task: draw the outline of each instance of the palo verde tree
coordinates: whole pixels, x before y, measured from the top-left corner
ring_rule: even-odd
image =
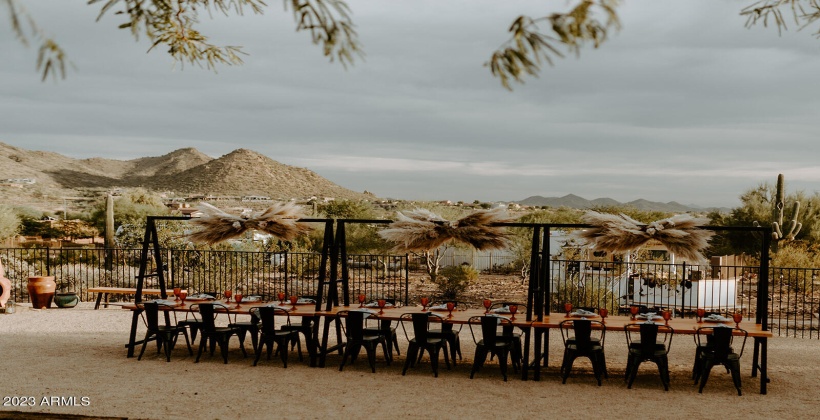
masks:
[[[608,40],[611,33],[621,29],[617,11],[621,0],[570,0],[562,10],[549,12],[543,16],[535,17],[524,15],[514,18],[508,30],[510,36],[490,56],[484,64],[506,89],[511,89],[511,81],[523,83],[527,76],[537,76],[544,64],[552,65],[554,59],[569,55],[579,55],[582,48],[590,44],[597,48]],[[119,28],[129,30],[136,38],[143,36],[152,41],[151,49],[162,47],[176,61],[214,69],[220,65],[236,65],[242,63],[241,55],[246,54],[240,47],[214,45],[205,33],[200,31],[202,14],[243,15],[246,11],[262,15],[268,6],[263,0],[88,0],[88,5],[100,7],[99,20],[111,15],[117,16]],[[285,7],[293,13],[296,30],[309,33],[313,43],[319,45],[324,55],[347,66],[363,55],[348,5],[344,0],[283,0]],[[23,6],[23,0],[0,0],[0,6],[6,6],[14,35],[26,46],[31,40],[39,43],[38,67],[44,79],[50,75],[64,77],[68,54],[36,22]],[[787,22],[791,20],[799,27],[809,26],[820,18],[820,2],[813,0],[759,0],[741,10],[740,14],[747,18],[746,26],[773,23],[781,31],[787,29]],[[544,2],[552,7],[559,2]]]
[[[11,207],[4,205],[0,205],[0,241],[13,237],[18,234],[21,226],[21,221],[16,211]]]

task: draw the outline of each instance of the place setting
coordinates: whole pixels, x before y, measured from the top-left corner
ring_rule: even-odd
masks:
[[[582,308],[578,308],[573,311],[573,305],[570,303],[564,303],[565,317],[568,318],[578,318],[582,319],[599,318],[600,316],[594,312]]]

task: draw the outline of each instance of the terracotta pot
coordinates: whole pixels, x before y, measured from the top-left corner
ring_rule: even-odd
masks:
[[[56,289],[55,276],[33,276],[28,278],[28,283],[27,287],[33,309],[45,309],[50,308],[53,300]]]
[[[78,295],[74,292],[68,292],[64,293],[57,293],[54,297],[54,302],[58,308],[71,308],[75,307],[78,303],[79,299]]]

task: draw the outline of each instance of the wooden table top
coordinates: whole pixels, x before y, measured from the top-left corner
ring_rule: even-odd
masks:
[[[733,321],[721,322],[699,322],[694,318],[671,318],[668,325],[673,329],[675,334],[695,334],[699,328],[706,328],[715,327],[721,324],[725,326],[734,327],[735,323]],[[624,331],[624,327],[629,324],[638,324],[647,321],[643,319],[632,320],[629,316],[609,316],[605,320],[606,331]],[[764,331],[761,324],[755,324],[748,320],[744,319],[738,326],[747,331],[749,337],[767,338],[771,338],[773,335],[771,331]],[[551,314],[543,317],[543,321],[539,322],[533,322],[532,326],[536,328],[557,328],[562,321],[569,319],[580,319],[580,317],[572,317],[568,318],[563,314]],[[599,321],[603,320],[599,316],[589,318],[589,319]],[[661,319],[654,322],[659,325],[664,325],[664,321]]]
[[[293,305],[286,303],[282,306],[287,309],[290,316],[312,316],[333,317],[340,311],[365,309],[371,311],[381,319],[396,321],[400,319],[403,314],[412,313],[422,313],[422,308],[418,306],[385,307],[382,314],[378,314],[380,308],[360,308],[359,305],[335,306],[329,310],[321,309],[317,311],[312,303]],[[191,311],[191,306],[200,303],[213,303],[225,305],[227,309],[216,307],[217,312],[237,315],[248,314],[252,308],[274,304],[278,306],[278,302],[242,302],[238,308],[235,302],[226,304],[221,300],[194,302],[187,301],[183,306],[181,302],[166,306],[160,306],[161,309],[182,312]],[[567,318],[563,313],[557,314],[545,315],[542,321],[526,321],[525,314],[517,313],[514,319],[511,314],[501,313],[497,315],[511,320],[513,325],[523,328],[558,328],[561,322],[568,319],[580,319],[580,317]],[[699,322],[693,318],[674,318],[669,321],[669,326],[673,328],[676,334],[695,334],[698,329],[712,327],[722,324],[728,326],[734,326],[734,322]],[[441,321],[456,324],[467,324],[472,317],[484,315],[485,311],[481,309],[453,310],[451,318],[447,310],[431,310],[426,311],[437,316]],[[639,319],[633,321],[629,316],[610,316],[605,319],[605,326],[607,331],[623,331],[625,325],[647,321]],[[764,331],[761,324],[756,324],[744,319],[739,327],[747,331],[749,337],[769,338],[773,336],[772,331]],[[123,305],[123,309],[136,310],[137,305]],[[598,315],[587,319],[602,321]],[[656,324],[663,325],[664,320],[657,320]]]

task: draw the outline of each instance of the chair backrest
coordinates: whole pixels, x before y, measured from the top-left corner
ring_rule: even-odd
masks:
[[[669,326],[657,324],[653,322],[643,322],[641,323],[634,323],[625,325],[624,330],[626,334],[627,346],[633,349],[633,343],[638,342],[635,336],[640,337],[640,344],[637,348],[642,354],[651,355],[655,353],[658,349],[658,344],[663,344],[667,353],[671,347],[672,339],[674,335],[674,329]]]
[[[604,344],[606,330],[605,325],[601,322],[596,320],[582,319],[572,319],[562,321],[559,326],[565,346],[567,345],[570,338],[573,338],[573,344],[580,350],[591,349],[593,345]],[[593,335],[595,335],[596,340],[593,342]]]
[[[345,333],[348,339],[357,340],[362,340],[364,337],[364,325],[365,315],[369,318],[377,318],[376,314],[367,313],[363,311],[351,310],[339,311],[337,314],[337,320],[344,319]]]
[[[748,333],[744,330],[739,328],[723,327],[717,327],[713,329],[713,349],[714,355],[717,360],[726,360],[730,354],[734,353],[738,354],[738,357],[742,356],[743,351],[745,347],[745,343]],[[736,333],[743,337],[743,341],[739,352],[733,351],[733,342]]]
[[[492,315],[488,315],[474,316],[469,319],[468,322],[473,339],[476,344],[480,341],[476,335],[474,329],[480,326],[481,336],[486,346],[493,347],[499,342],[498,331],[499,327],[503,328],[512,327],[512,322],[507,318],[490,314]]]
[[[145,302],[143,305],[144,312],[146,324],[146,327],[150,330],[155,331],[159,329],[159,320],[158,322],[159,307],[158,303],[154,302]]]
[[[412,323],[415,336],[417,343],[424,343],[428,340],[428,335],[430,316],[428,313],[412,313]]]
[[[658,325],[653,322],[645,322],[640,324],[640,350],[642,354],[651,355],[655,352],[658,333]]]
[[[591,320],[580,319],[582,320],[573,320],[572,324],[574,331],[575,337],[575,341],[577,348],[582,349],[589,348],[592,346],[591,335],[592,328],[591,327]]]
[[[260,319],[262,323],[260,330],[265,334],[274,334],[276,331],[276,325],[275,316],[282,316],[286,317],[285,324],[289,324],[289,313],[285,309],[267,306],[262,306],[260,307],[255,307],[250,310],[251,314],[254,315]]]
[[[215,318],[216,314],[213,303],[199,303],[198,306],[199,312],[202,318],[202,329],[207,332],[211,332],[215,331]]]

